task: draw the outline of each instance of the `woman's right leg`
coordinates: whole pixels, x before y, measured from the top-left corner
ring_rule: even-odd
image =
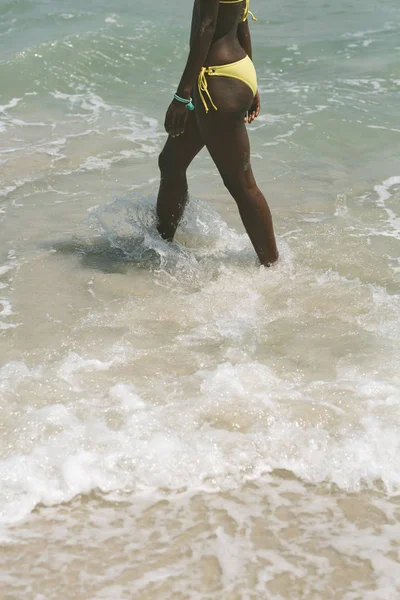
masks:
[[[204,145],[194,113],[190,112],[188,116],[184,133],[177,137],[169,136],[165,145],[159,157],[159,166],[161,174],[160,186],[157,201],[157,229],[164,240],[171,241],[174,236],[188,199],[188,189],[186,175],[187,168]]]
[[[269,266],[277,260],[279,255],[275,238],[271,214],[267,203],[254,178],[250,162],[250,148],[248,136],[244,121],[244,111],[233,110],[227,104],[222,96],[218,111],[211,110],[207,115],[202,109],[196,113],[202,137],[221,175],[225,185],[237,204],[242,221],[260,261],[264,265]],[[223,86],[219,85],[219,92]]]

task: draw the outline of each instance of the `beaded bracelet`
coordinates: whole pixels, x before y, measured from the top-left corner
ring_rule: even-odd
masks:
[[[176,94],[174,94],[174,99],[184,104],[185,104],[188,109],[188,110],[193,111],[195,108],[192,102],[192,98],[188,99],[182,98]]]

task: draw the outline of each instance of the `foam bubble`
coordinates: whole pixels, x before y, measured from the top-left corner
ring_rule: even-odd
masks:
[[[115,158],[102,158],[93,156],[89,156],[84,163],[80,165],[80,169],[88,171],[101,170],[108,170],[115,161]]]
[[[123,361],[123,357],[116,356],[106,361],[94,358],[85,358],[74,352],[70,352],[66,358],[62,362],[58,369],[58,376],[63,380],[73,386],[73,388],[79,390],[79,385],[77,385],[79,373],[83,371],[86,372],[106,371],[110,369],[110,367]]]
[[[0,266],[0,276],[4,275],[6,273],[12,269],[12,266],[10,265],[2,265],[4,266]]]
[[[12,186],[7,186],[4,188],[0,189],[0,196],[4,196],[5,197],[7,196],[16,189],[17,189],[17,186],[16,186],[10,185]]]
[[[23,99],[24,98],[12,98],[8,103],[4,105],[0,105],[0,113],[4,113],[8,111],[8,110],[16,107]]]
[[[389,205],[388,207],[387,201],[393,196],[392,189],[400,185],[400,176],[392,176],[384,181],[380,184],[376,185],[374,188],[378,196],[377,202],[378,206],[383,208],[387,215],[388,221],[393,230],[398,234],[400,233],[400,217]]]
[[[133,385],[128,383],[119,383],[109,389],[110,397],[114,400],[119,401],[123,407],[132,410],[136,410],[144,408],[146,405],[144,401],[135,393]]]
[[[114,24],[118,26],[119,15],[115,14],[112,14],[104,19],[104,22],[107,23]]]
[[[10,301],[4,298],[0,298],[0,316],[5,317],[9,316],[13,314],[12,307]]]
[[[5,330],[16,328],[17,326],[16,324],[0,321],[0,329]]]
[[[20,361],[11,361],[0,367],[0,388],[4,389],[8,389],[13,388],[14,385],[20,382],[24,379],[31,376],[32,372],[24,362]]]

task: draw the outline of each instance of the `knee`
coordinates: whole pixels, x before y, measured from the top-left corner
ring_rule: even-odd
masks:
[[[159,169],[162,175],[164,175],[168,173],[171,169],[173,161],[171,161],[169,153],[164,149],[161,152],[158,159],[158,163]]]
[[[243,199],[246,198],[257,190],[257,185],[253,177],[239,176],[234,176],[233,178],[231,173],[229,176],[224,176],[222,177],[224,185],[228,191],[238,203]]]
[[[176,177],[180,174],[184,174],[186,170],[180,163],[180,162],[174,154],[167,150],[163,149],[158,158],[158,163],[159,169],[163,178],[168,177]]]

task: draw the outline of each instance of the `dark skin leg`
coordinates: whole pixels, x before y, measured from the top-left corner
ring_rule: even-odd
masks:
[[[185,127],[184,133],[178,136],[169,136],[159,158],[159,163],[161,178],[157,202],[157,217],[158,221],[157,228],[161,236],[168,241],[172,241],[186,205],[188,197],[188,189],[186,175],[186,171],[193,159],[204,146],[196,119],[195,112],[189,112]]]
[[[254,99],[252,92],[246,84],[230,78],[218,77],[209,77],[209,90],[218,110],[212,109],[206,114],[197,91],[195,93],[196,110],[189,114],[183,134],[176,137],[170,135],[160,156],[161,182],[157,203],[158,230],[164,239],[172,240],[186,205],[188,192],[186,176],[186,169],[205,143],[220,173],[225,185],[237,204],[242,221],[262,265],[268,266],[277,260],[278,256],[271,215],[267,202],[256,184],[250,163],[250,150],[248,137],[244,122],[245,113],[252,104]]]
[[[219,77],[209,77],[209,89],[214,102],[218,108],[218,112],[211,108],[207,115],[201,106],[197,112],[197,116],[200,132],[210,154],[220,173],[226,187],[236,202],[243,224],[262,265],[269,266],[278,259],[278,253],[270,210],[264,196],[255,181],[250,162],[250,147],[248,135],[244,121],[245,113],[253,101],[253,95],[251,89],[244,83],[231,78]],[[201,101],[196,92],[196,106],[199,107]]]

